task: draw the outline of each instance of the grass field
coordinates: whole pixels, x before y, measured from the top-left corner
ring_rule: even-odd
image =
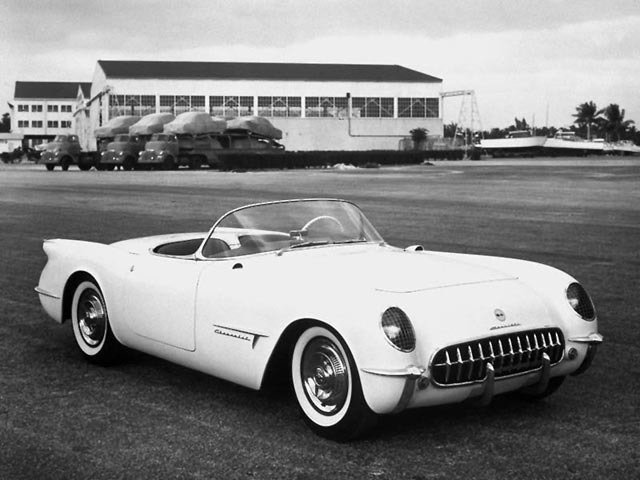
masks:
[[[223,173],[215,171],[143,172],[45,172],[44,167],[0,166],[0,478],[374,478],[418,480],[436,478],[639,478],[640,462],[640,160],[586,159],[582,160],[548,159],[469,162],[439,162],[431,166],[339,171],[323,170]],[[604,341],[592,368],[582,376],[569,378],[558,392],[544,402],[532,403],[500,396],[484,409],[461,405],[409,411],[385,418],[369,438],[350,444],[335,444],[312,435],[297,415],[294,399],[286,392],[255,392],[138,353],[121,365],[107,369],[86,364],[76,348],[69,325],[59,326],[46,317],[33,290],[45,261],[41,239],[59,237],[106,242],[159,233],[207,230],[216,218],[230,208],[257,201],[316,196],[345,198],[357,202],[388,242],[400,246],[421,243],[428,249],[515,257],[546,263],[568,271],[582,282],[595,300]]]

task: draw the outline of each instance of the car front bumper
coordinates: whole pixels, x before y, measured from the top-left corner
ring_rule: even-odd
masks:
[[[399,412],[406,409],[462,402],[474,398],[479,405],[488,405],[494,396],[528,387],[528,391],[541,392],[546,389],[552,377],[582,374],[589,368],[597,351],[597,347],[602,341],[602,336],[596,332],[586,336],[567,338],[562,358],[558,363],[552,365],[548,355],[544,353],[541,366],[533,370],[497,378],[492,362],[487,362],[486,375],[481,380],[458,384],[443,386],[434,381],[430,366],[410,365],[404,368],[395,369],[364,367],[360,369],[361,380],[368,405],[374,412],[383,414]]]

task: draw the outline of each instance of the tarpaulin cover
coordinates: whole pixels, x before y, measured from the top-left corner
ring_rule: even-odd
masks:
[[[184,134],[193,134],[218,133],[224,131],[226,127],[226,123],[225,119],[213,118],[208,114],[203,112],[187,112],[179,115],[171,122],[164,125],[164,132],[177,135]]]
[[[245,130],[273,139],[282,139],[282,131],[279,129],[273,126],[269,120],[263,117],[255,116],[246,116],[232,119],[227,122],[227,129],[232,130]]]
[[[129,134],[129,127],[140,120],[140,116],[118,116],[120,117],[115,117],[110,120],[103,126],[96,128],[95,133],[95,137],[113,137],[119,134]]]
[[[163,132],[164,125],[174,120],[175,116],[170,113],[155,113],[144,116],[136,123],[129,127],[129,135],[150,135],[154,133],[158,133]]]

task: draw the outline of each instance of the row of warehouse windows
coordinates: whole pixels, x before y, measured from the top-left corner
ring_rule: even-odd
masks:
[[[25,120],[18,120],[18,128],[29,128],[30,123],[32,128],[43,128],[43,120],[35,120],[30,122]],[[72,128],[72,121],[63,121],[51,120],[47,122],[47,128]]]
[[[32,105],[24,104],[18,104],[17,108],[19,112],[29,112],[29,110],[32,112],[43,112],[43,104],[30,104]],[[64,105],[50,104],[46,106],[48,112],[55,112],[72,113],[72,105]]]
[[[276,96],[258,96],[256,106],[252,96],[209,96],[209,111],[211,115],[228,118],[241,116],[254,115],[269,117],[302,117],[303,109],[302,97]],[[111,95],[109,99],[110,117],[122,115],[144,115],[156,112],[156,97],[152,95]],[[346,97],[304,97],[304,117],[346,117],[348,113],[348,101]],[[394,118],[394,97],[352,97],[352,117]],[[422,118],[439,118],[439,98],[402,97],[397,99],[397,117]],[[184,96],[160,95],[158,112],[178,114],[190,111],[206,111],[205,96]]]

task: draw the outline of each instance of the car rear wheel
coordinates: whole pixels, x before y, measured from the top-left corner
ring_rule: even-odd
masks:
[[[53,164],[46,164],[46,169],[49,171],[53,171],[55,167],[55,165]]]
[[[376,416],[370,409],[364,399],[355,362],[348,348],[337,335],[327,328],[320,326],[313,326],[304,331],[297,340],[291,356],[291,367],[293,388],[300,410],[307,425],[318,435],[335,440],[344,441],[358,437],[374,426],[376,421]]]
[[[76,343],[87,360],[93,363],[108,365],[115,363],[122,352],[123,347],[116,339],[113,334],[109,322],[106,305],[101,290],[92,279],[83,281],[75,289],[72,301],[72,326]]]

